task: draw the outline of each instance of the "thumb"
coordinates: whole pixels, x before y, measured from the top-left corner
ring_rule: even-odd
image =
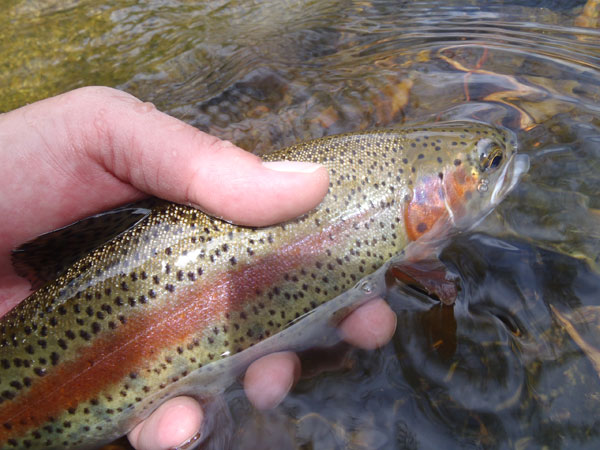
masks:
[[[96,144],[86,146],[85,150],[103,167],[119,179],[144,192],[179,203],[194,205],[213,215],[241,224],[260,226],[275,223],[300,215],[318,204],[327,190],[328,177],[325,169],[316,164],[296,162],[263,163],[260,158],[227,142],[206,134],[182,122],[155,109],[152,104],[144,103],[125,93],[105,88],[88,88],[78,95],[70,112],[75,120],[80,116],[82,133],[88,135],[86,142]]]
[[[213,215],[244,225],[261,226],[278,222],[297,216],[316,206],[328,189],[328,176],[325,168],[311,163],[286,162],[264,163],[260,158],[229,143],[208,135],[121,91],[103,87],[86,87],[38,102],[0,116],[0,153],[3,163],[0,169],[0,191],[5,194],[0,206],[0,213],[5,220],[0,224],[0,251],[4,252],[42,233],[68,224],[85,216],[139,199],[148,194],[179,203],[193,205]]]

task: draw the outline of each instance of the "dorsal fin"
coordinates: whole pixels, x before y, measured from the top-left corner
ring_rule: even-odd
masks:
[[[96,248],[130,228],[150,214],[151,209],[156,203],[158,199],[149,199],[130,204],[80,220],[70,225],[42,235],[22,245],[12,252],[12,262],[17,274],[29,280],[33,289],[37,289],[60,274],[76,261]]]

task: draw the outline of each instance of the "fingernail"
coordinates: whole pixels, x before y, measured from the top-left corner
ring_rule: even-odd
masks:
[[[281,172],[311,173],[316,171],[323,166],[322,165],[308,162],[284,161],[274,161],[270,162],[263,162],[263,166],[268,169]]]
[[[172,450],[187,450],[195,447],[199,442],[197,442],[201,439],[202,435],[202,432],[200,431],[194,435],[189,439],[184,442],[180,445],[171,449]]]

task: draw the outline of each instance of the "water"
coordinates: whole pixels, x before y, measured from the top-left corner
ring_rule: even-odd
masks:
[[[600,376],[592,362],[599,343],[600,325],[593,311],[600,307],[598,266],[600,251],[600,35],[591,16],[583,14],[584,1],[311,1],[217,2],[149,1],[141,7],[137,1],[78,2],[0,0],[0,112],[83,85],[100,84],[119,87],[204,130],[261,154],[302,139],[381,126],[446,119],[475,119],[507,126],[518,134],[521,150],[531,157],[531,170],[508,199],[473,232],[456,237],[442,253],[443,261],[460,277],[461,291],[455,307],[445,307],[415,292],[408,296],[395,283],[386,297],[398,314],[398,330],[391,343],[375,353],[341,348],[302,355],[313,376],[303,379],[279,408],[267,413],[254,412],[237,386],[227,394],[236,425],[234,448],[366,449],[441,448],[597,448],[600,444]],[[569,317],[573,326],[570,335],[556,315]],[[585,350],[572,335],[575,329],[591,346]]]

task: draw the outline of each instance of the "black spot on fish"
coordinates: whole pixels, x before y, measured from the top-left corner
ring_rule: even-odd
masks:
[[[79,334],[81,338],[87,341],[89,341],[91,339],[91,335],[86,331],[84,330],[80,330]]]
[[[427,225],[424,223],[422,222],[417,225],[417,231],[420,233],[424,233],[427,229]]]

